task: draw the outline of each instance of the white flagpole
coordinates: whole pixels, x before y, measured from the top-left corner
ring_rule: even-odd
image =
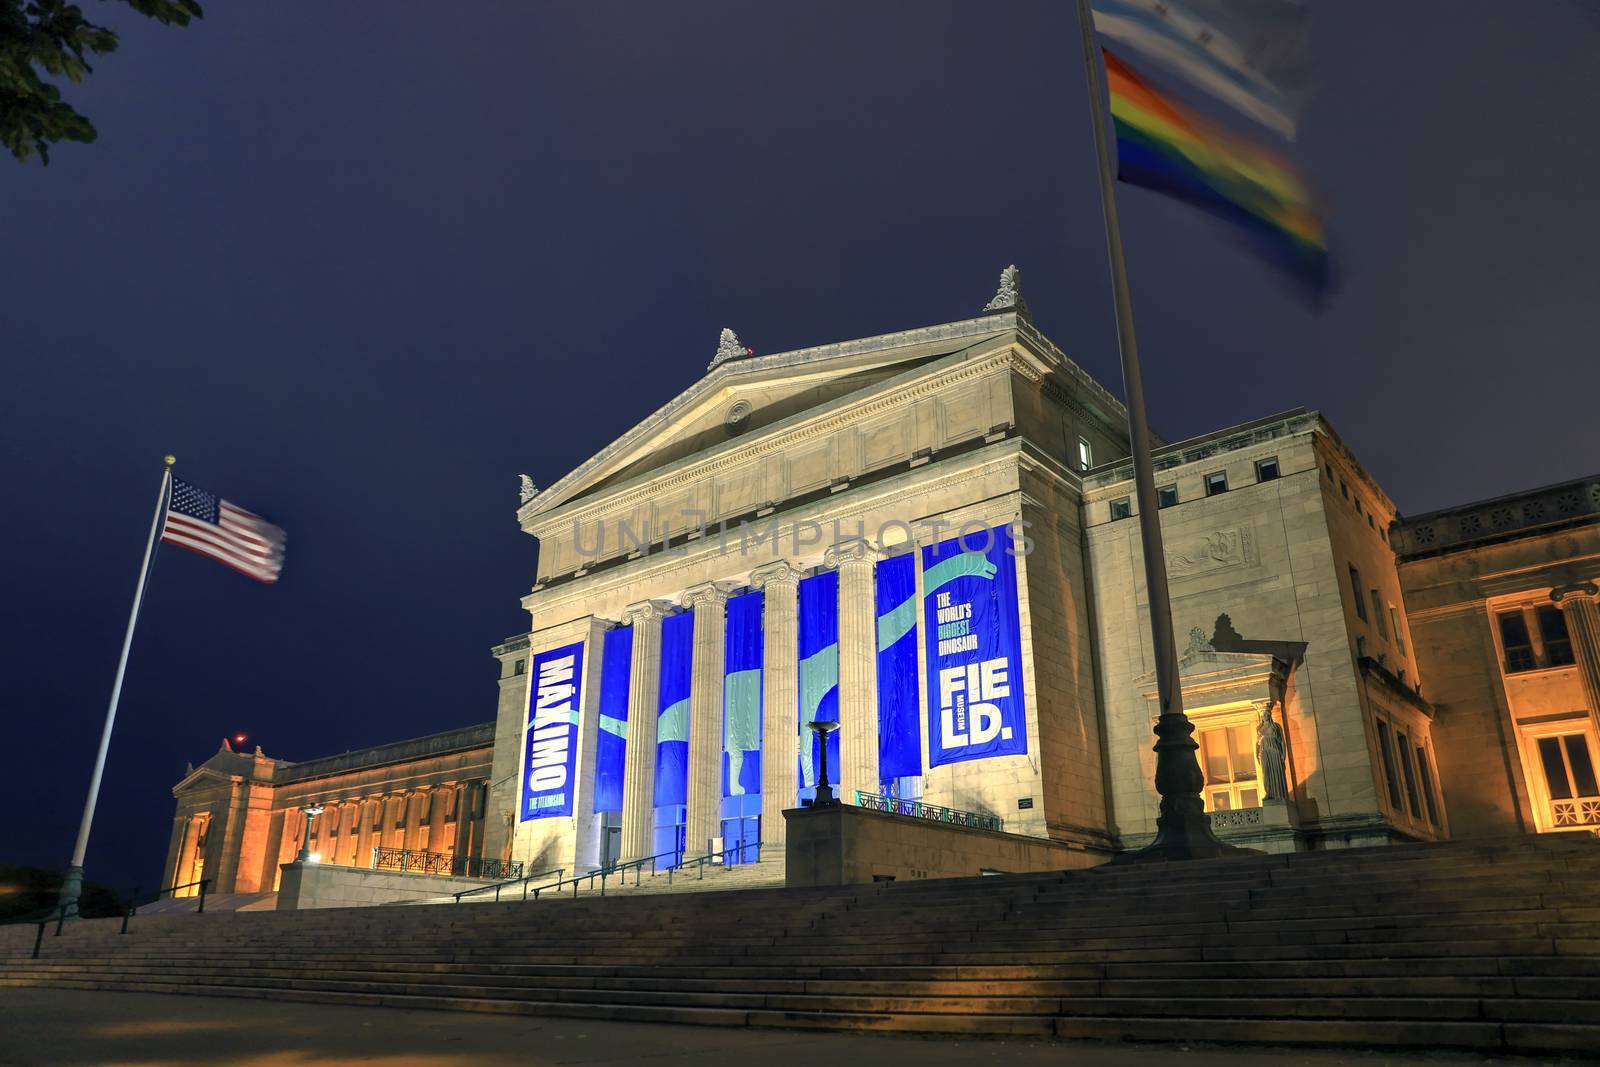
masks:
[[[67,915],[76,915],[78,900],[81,894],[82,878],[87,846],[133,637],[148,579],[155,548],[162,529],[171,487],[175,456],[167,455],[164,459],[164,468],[157,502],[137,582],[98,749],[71,863],[61,889],[60,906]]]
[[[1183,712],[1164,551],[1150,449],[1150,438],[1115,191],[1104,100],[1098,75],[1097,50],[1089,0],[1077,0],[1085,75],[1089,99],[1127,406],[1137,505],[1141,533],[1160,715],[1156,727],[1156,787],[1161,796],[1157,838],[1138,856],[1154,859],[1212,856],[1234,851],[1213,836],[1200,794],[1204,781],[1195,753],[1192,725]]]

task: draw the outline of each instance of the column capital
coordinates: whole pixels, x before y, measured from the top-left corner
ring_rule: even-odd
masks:
[[[693,586],[683,591],[681,595],[682,602],[690,608],[697,609],[703,605],[723,605],[737,586],[731,582],[713,581]]]
[[[1579,581],[1560,586],[1553,589],[1550,595],[1551,600],[1564,607],[1567,600],[1595,600],[1600,599],[1600,589],[1593,581]]]
[[[642,622],[662,619],[671,607],[669,602],[658,600],[646,600],[628,605],[624,610],[623,615],[627,624],[632,625]]]
[[[783,559],[752,570],[749,576],[749,582],[752,587],[763,590],[769,586],[778,587],[786,587],[791,590],[797,588],[803,572]]]
[[[864,538],[854,537],[844,539],[831,546],[825,551],[824,560],[825,564],[842,570],[854,565],[864,565],[871,567],[881,553],[872,542]]]

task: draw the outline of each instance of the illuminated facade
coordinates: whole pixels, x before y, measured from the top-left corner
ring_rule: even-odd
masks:
[[[532,627],[492,650],[500,665],[497,719],[426,776],[469,815],[471,830],[440,830],[437,803],[417,800],[430,828],[376,799],[412,773],[407,761],[373,762],[357,782],[223,753],[182,785],[169,872],[182,881],[193,813],[247,782],[275,782],[274,813],[317,799],[341,802],[334,862],[359,864],[378,832],[414,847],[576,872],[654,856],[662,864],[733,848],[729,861],[783,863],[784,811],[813,797],[824,758],[839,798],[875,806],[917,801],[1101,859],[1152,839],[1156,812],[1151,728],[1157,707],[1125,412],[1117,400],[1038,331],[1012,284],[974,319],[770,356],[751,353],[728,330],[700,380],[543,492],[524,477],[518,523],[540,543],[536,580],[522,600]],[[1467,537],[1469,510],[1406,520],[1318,412],[1298,409],[1176,443],[1156,442],[1155,461],[1183,692],[1206,777],[1205,802],[1221,837],[1280,852],[1599,823],[1594,794],[1599,485],[1552,489],[1547,512],[1522,501],[1518,529]],[[262,886],[296,849],[290,822],[263,816],[232,888]],[[837,724],[825,751],[806,726],[813,721]],[[229,824],[254,802],[231,801]]]

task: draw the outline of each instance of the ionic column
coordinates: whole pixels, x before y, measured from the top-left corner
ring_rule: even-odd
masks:
[[[837,773],[836,796],[847,802],[853,801],[856,789],[876,793],[880,790],[876,663],[876,618],[874,568],[877,550],[865,539],[851,538],[828,549],[825,560],[839,572],[839,671],[840,767]]]
[[[1584,581],[1565,585],[1552,591],[1551,598],[1559,606],[1566,624],[1591,719],[1600,729],[1600,601],[1600,588],[1593,582]]]
[[[763,592],[763,692],[761,841],[764,859],[784,849],[786,842],[786,823],[781,812],[796,805],[799,750],[798,693],[798,624],[797,589],[802,572],[781,560],[758,569],[750,575],[750,584]]]
[[[661,638],[661,622],[667,605],[656,601],[643,601],[629,606],[623,615],[633,629],[628,705],[628,734],[625,744],[624,793],[621,834],[621,860],[626,861],[646,858],[654,854],[654,800]]]
[[[686,856],[704,855],[709,839],[721,835],[721,773],[723,742],[722,718],[724,698],[726,603],[732,587],[727,583],[712,582],[689,588],[683,595],[684,603],[694,611],[693,623],[687,776]]]

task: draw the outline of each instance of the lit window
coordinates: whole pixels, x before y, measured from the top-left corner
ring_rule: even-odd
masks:
[[[1199,729],[1196,736],[1200,746],[1200,756],[1205,775],[1205,805],[1208,812],[1259,807],[1259,791],[1254,753],[1253,729],[1248,723]]]
[[[1177,487],[1172,485],[1158,487],[1157,491],[1159,508],[1165,508],[1176,505],[1179,501]]]
[[[1384,613],[1383,604],[1378,590],[1372,589],[1370,593],[1373,615],[1377,629],[1380,635],[1387,640],[1389,636],[1388,628]]]
[[[1124,497],[1110,501],[1110,515],[1113,520],[1128,519],[1132,513],[1130,498]]]
[[[1520,610],[1499,613],[1498,618],[1499,629],[1505,658],[1505,673],[1516,673],[1536,669],[1537,665],[1526,620]]]
[[[1093,465],[1092,451],[1092,447],[1090,443],[1086,438],[1080,437],[1078,440],[1078,453],[1080,469],[1087,470]]]
[[[1391,604],[1387,606],[1394,642],[1400,653],[1405,654],[1406,648],[1400,616],[1395,605]]]
[[[1358,617],[1364,622],[1368,621],[1368,617],[1360,574],[1358,570],[1354,565],[1349,565],[1349,576],[1353,592],[1355,608]]]
[[[1545,777],[1548,794],[1552,801],[1557,801],[1600,796],[1594,764],[1583,732],[1539,738],[1538,751]]]
[[[1276,456],[1256,461],[1256,473],[1258,482],[1262,482],[1276,479],[1280,477],[1280,470],[1278,460]]]
[[[1226,492],[1228,488],[1226,472],[1215,472],[1205,476],[1205,488],[1207,496],[1217,495]]]
[[[1545,649],[1546,665],[1552,667],[1571,665],[1575,662],[1572,645],[1564,616],[1559,608],[1553,605],[1543,605],[1538,607],[1536,612],[1539,630]]]

